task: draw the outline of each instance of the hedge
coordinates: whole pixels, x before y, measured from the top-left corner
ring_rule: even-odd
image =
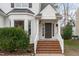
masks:
[[[29,37],[27,33],[25,33],[25,31],[19,28],[0,28],[0,50],[3,51],[7,51],[12,52],[18,50],[26,50],[29,44]]]

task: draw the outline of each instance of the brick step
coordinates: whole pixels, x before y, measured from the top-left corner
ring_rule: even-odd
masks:
[[[44,48],[40,49],[42,48],[37,48],[37,51],[60,51],[62,49],[55,49],[57,48],[50,49],[52,48],[48,49],[50,48]]]
[[[47,44],[49,45],[45,44],[37,44],[37,46],[61,46],[58,44]]]
[[[54,54],[61,54],[61,51],[37,51],[37,55],[39,52],[39,54],[43,53],[47,54],[45,53]]]
[[[58,42],[60,41],[48,40],[40,40],[37,42]]]
[[[37,45],[37,47],[60,47],[60,45]]]
[[[38,42],[38,44],[59,44],[59,42]]]
[[[61,46],[59,44],[57,45],[50,44],[52,45],[48,44],[49,45],[42,44],[44,45],[40,44],[36,46],[41,46],[45,47],[43,46],[47,47],[45,46],[50,47],[56,47],[54,46],[59,47]]]
[[[38,50],[39,48],[42,49],[48,49],[46,48],[53,49],[60,49],[60,47],[37,47]]]
[[[37,45],[59,45],[59,43],[37,43]]]

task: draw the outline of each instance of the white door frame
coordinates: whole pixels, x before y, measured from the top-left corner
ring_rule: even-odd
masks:
[[[52,21],[53,22],[49,21],[41,21],[39,28],[40,27],[39,33],[40,31],[39,35],[41,36],[38,38],[43,39],[51,39],[55,37],[55,23]],[[51,36],[53,37],[49,38],[45,38],[45,23],[51,23],[51,34],[52,32]],[[54,25],[54,37],[53,34],[53,23]]]

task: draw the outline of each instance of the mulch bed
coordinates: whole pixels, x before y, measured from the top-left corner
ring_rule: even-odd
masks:
[[[22,52],[18,51],[14,52],[9,52],[3,51],[5,52],[0,51],[0,56],[33,56],[35,54],[32,52],[30,53],[26,52]]]
[[[30,44],[27,50],[24,51],[18,50],[14,52],[1,51],[0,52],[0,56],[34,56],[34,44]]]

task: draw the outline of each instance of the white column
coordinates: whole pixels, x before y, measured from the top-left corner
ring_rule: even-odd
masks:
[[[11,27],[14,27],[14,20],[12,19],[10,19],[11,25]]]
[[[38,39],[39,41],[39,20],[35,20],[37,21],[37,26],[36,24],[37,27],[37,31]]]
[[[60,21],[58,21],[58,34],[60,34]]]
[[[28,31],[28,20],[26,20],[28,19],[24,20],[24,30],[27,31]]]

